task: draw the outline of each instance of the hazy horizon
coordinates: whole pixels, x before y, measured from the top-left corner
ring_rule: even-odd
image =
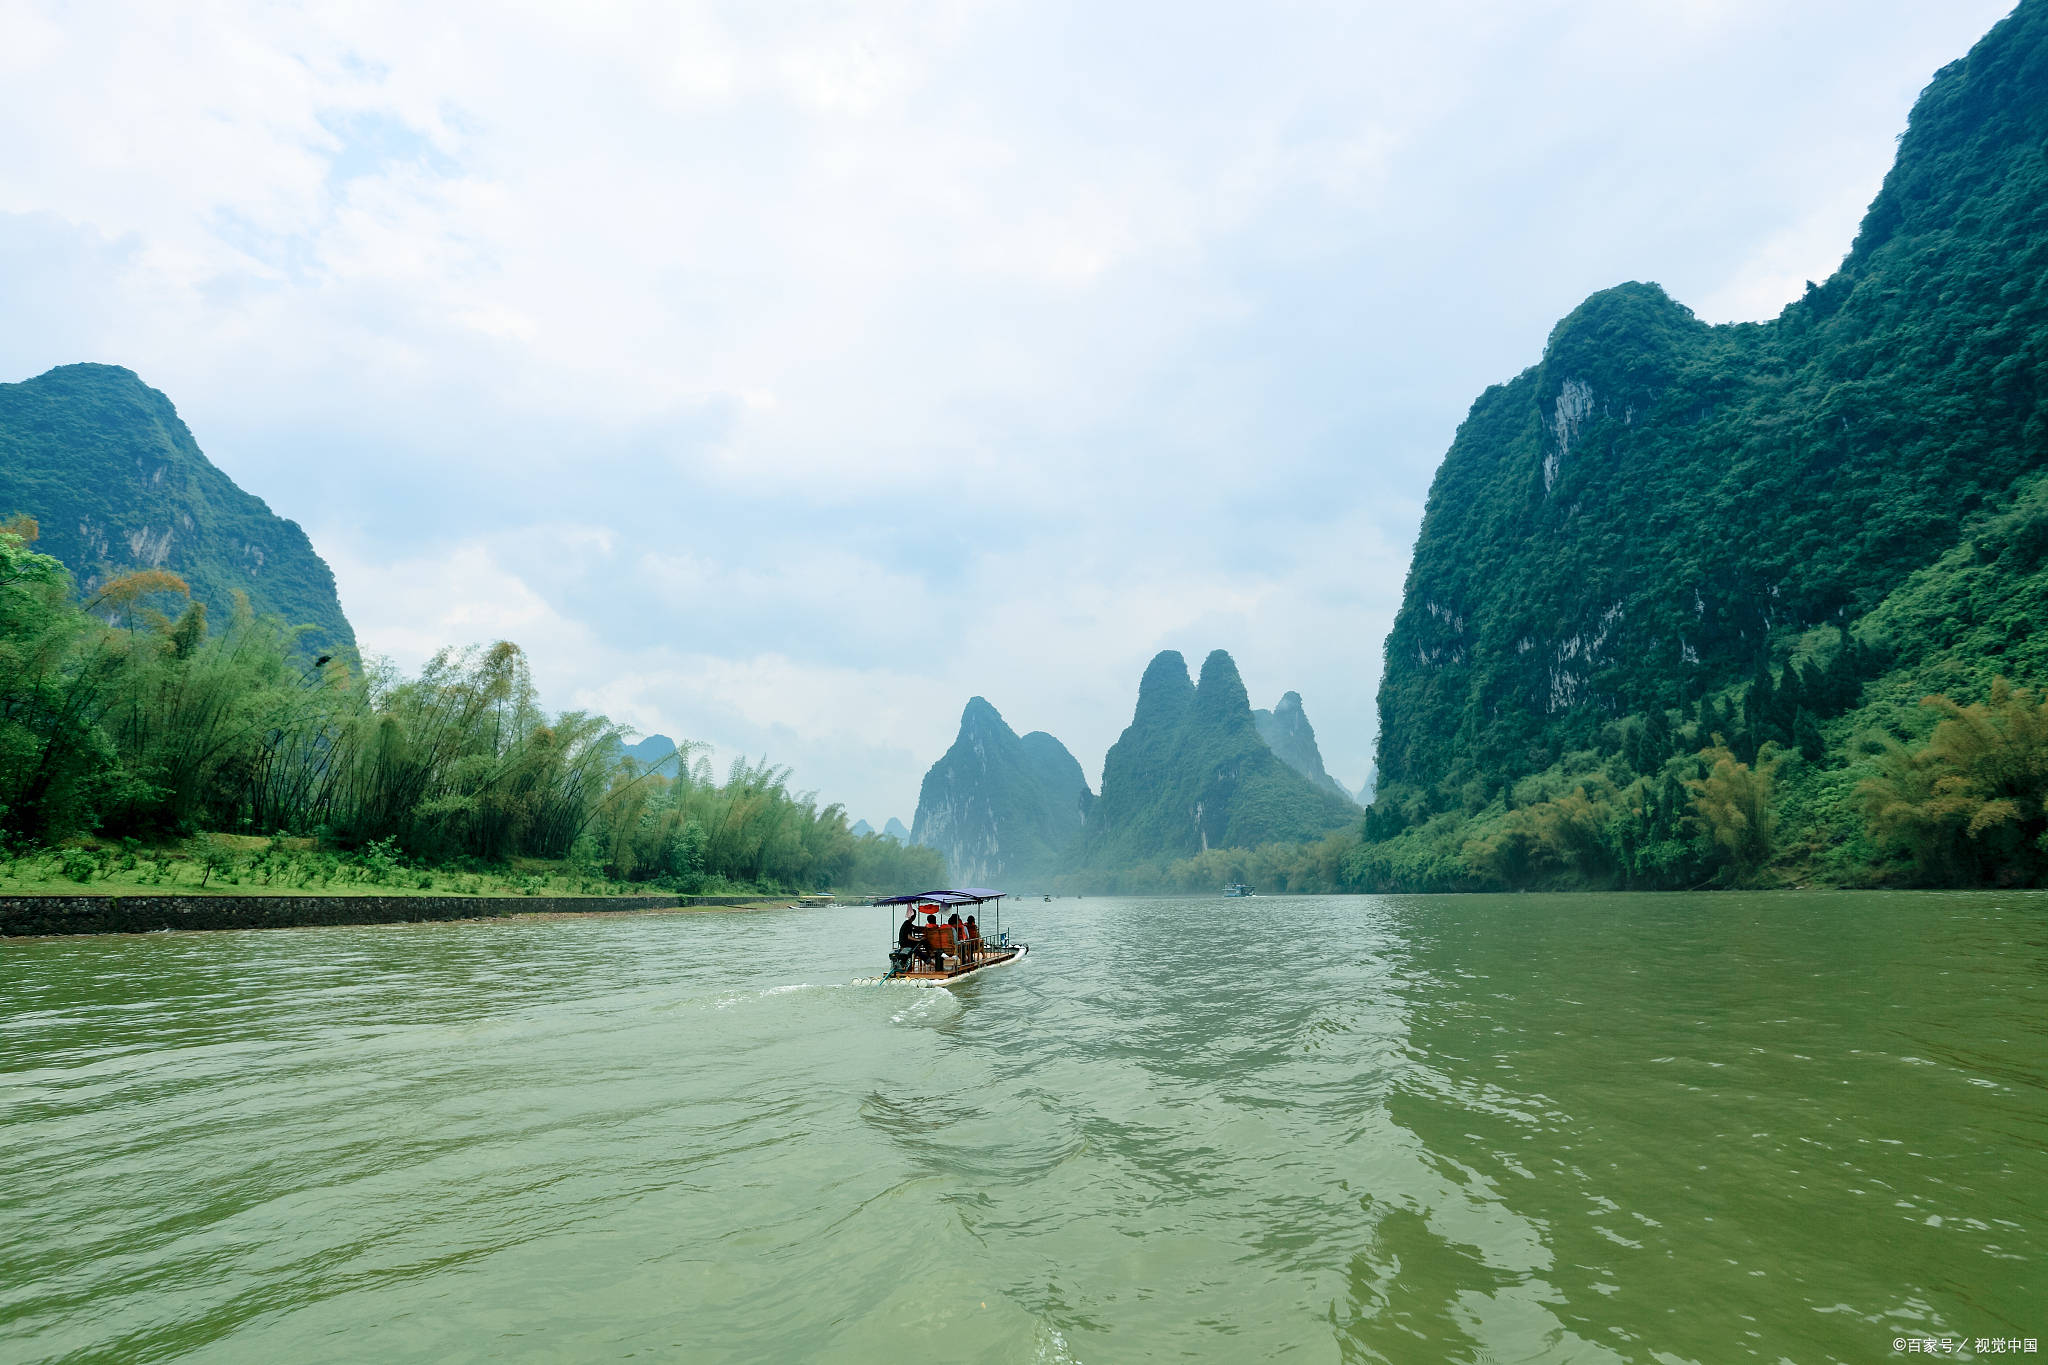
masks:
[[[1914,95],[2011,7],[1690,2],[1653,14],[1622,4],[1459,4],[1427,13],[975,5],[819,10],[790,21],[739,10],[363,8],[341,21],[267,8],[192,19],[141,8],[0,9],[0,112],[17,152],[0,175],[0,381],[83,360],[125,365],[169,395],[213,461],[313,537],[366,650],[413,668],[435,648],[509,637],[526,647],[548,706],[600,709],[640,729],[769,757],[873,826],[914,816],[919,777],[950,743],[966,698],[984,695],[1015,729],[1057,735],[1095,784],[1155,652],[1230,650],[1257,707],[1299,690],[1332,775],[1355,791],[1370,760],[1380,658],[1432,473],[1474,397],[1538,360],[1549,328],[1594,289],[1653,279],[1709,322],[1767,318],[1836,267],[1887,167]]]

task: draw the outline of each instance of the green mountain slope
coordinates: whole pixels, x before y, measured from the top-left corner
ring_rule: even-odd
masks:
[[[263,501],[242,490],[204,457],[168,399],[119,366],[84,364],[60,367],[26,382],[0,385],[0,517],[26,512],[40,523],[39,550],[65,562],[83,593],[121,572],[154,566],[182,575],[215,623],[231,619],[233,590],[245,591],[255,612],[318,628],[304,643],[323,652],[354,647],[354,636],[339,603],[332,574],[296,523],[275,516]]]
[[[1799,754],[1787,771],[1786,843],[1839,837],[1872,726],[1903,734],[1917,725],[1894,702],[1900,689],[1946,681],[1978,686],[1995,670],[2025,681],[2044,678],[2033,638],[2042,543],[2031,480],[2048,458],[2048,0],[2026,0],[1966,56],[1940,71],[1916,104],[1895,163],[1839,271],[1768,323],[1707,326],[1653,284],[1628,283],[1592,296],[1553,330],[1541,363],[1475,401],[1435,479],[1387,655],[1380,695],[1379,793],[1367,828],[1381,839],[1434,822],[1439,853],[1457,847],[1442,820],[1484,819],[1564,792],[1594,772],[1617,791],[1639,774],[1651,782],[1641,841],[1676,840],[1671,760],[1724,735],[1745,764],[1771,744]],[[1671,877],[1702,873],[1677,858]]]
[[[985,698],[973,697],[965,707],[956,741],[925,775],[909,841],[940,851],[956,884],[1002,886],[1006,883],[1037,883],[1053,876],[1086,820],[1093,798],[1077,760],[1053,737],[1040,731],[1019,737]]]
[[[1353,796],[1325,770],[1313,728],[1306,716],[1299,692],[1287,691],[1272,710],[1256,709],[1252,714],[1257,733],[1281,760],[1316,786],[1349,801]]]
[[[1241,678],[1230,655],[1219,649],[1206,658],[1198,685],[1190,681],[1183,656],[1173,650],[1156,655],[1142,678],[1133,721],[1106,756],[1102,789],[1075,851],[1076,866],[1104,873],[1187,858],[1213,848],[1239,848],[1316,838],[1355,819],[1358,812],[1346,796],[1318,786],[1283,762],[1260,736]]]

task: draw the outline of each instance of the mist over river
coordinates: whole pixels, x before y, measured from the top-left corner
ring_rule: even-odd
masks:
[[[886,912],[867,908],[0,942],[0,1360],[1020,1361],[1868,1361],[1892,1357],[1895,1337],[2048,1337],[2048,898],[2038,894],[1771,894],[1023,901],[1004,916],[1035,948],[1027,961],[943,991],[849,983],[884,966]]]

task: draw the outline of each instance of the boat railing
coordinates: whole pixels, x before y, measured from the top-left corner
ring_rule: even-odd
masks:
[[[967,940],[960,945],[965,951],[947,951],[936,960],[954,969],[978,964],[995,955],[1008,951],[1014,946],[1009,931],[1005,931],[983,934],[979,939]],[[914,968],[928,968],[934,964],[934,959],[920,955],[912,956],[904,949],[894,949],[890,954],[893,973],[900,955]]]

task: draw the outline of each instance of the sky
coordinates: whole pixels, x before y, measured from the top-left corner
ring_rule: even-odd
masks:
[[[1018,731],[1051,731],[1096,781],[1155,652],[1230,650],[1257,706],[1299,690],[1331,772],[1355,789],[1371,762],[1379,665],[1434,469],[1475,396],[1539,360],[1548,330],[1593,290],[1653,279],[1709,322],[1768,318],[1839,264],[1921,86],[2010,9],[2005,0],[1438,0],[1438,4],[942,2],[737,4],[55,4],[0,0],[0,382],[81,360],[126,365],[169,396],[213,462],[313,537],[365,649],[412,668],[443,646],[512,638],[526,648],[545,703],[790,766],[793,784],[874,823],[913,816],[921,774],[950,744],[966,699],[985,695]]]

